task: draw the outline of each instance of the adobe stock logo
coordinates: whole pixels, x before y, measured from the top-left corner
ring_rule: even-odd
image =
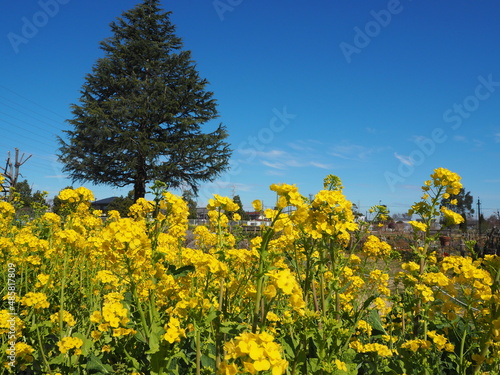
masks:
[[[216,12],[219,17],[220,21],[224,21],[224,13],[229,12],[233,12],[237,6],[238,6],[244,1],[242,0],[213,0],[212,4]]]
[[[37,2],[41,10],[35,12],[31,17],[21,17],[22,24],[20,34],[12,32],[8,33],[7,37],[15,53],[19,53],[21,44],[26,44],[38,34],[39,30],[47,25],[50,19],[55,17],[60,12],[60,5],[68,4],[70,0],[41,0]]]
[[[244,166],[253,161],[258,157],[259,152],[264,151],[267,145],[271,144],[275,139],[276,135],[284,131],[293,121],[297,116],[296,114],[288,113],[286,105],[281,111],[276,108],[272,110],[273,115],[270,120],[268,126],[261,128],[256,134],[250,135],[242,142],[238,146],[236,150],[239,155],[244,155],[244,158],[231,161],[231,169],[213,186],[209,185],[200,192],[199,196],[206,199],[212,198],[214,194],[222,194],[220,189],[231,185],[235,177],[244,173]]]
[[[347,63],[351,63],[353,54],[360,54],[364,48],[365,48],[371,43],[372,39],[376,38],[382,31],[385,28],[391,23],[393,16],[403,12],[403,7],[399,0],[389,0],[386,9],[378,10],[380,11],[371,10],[370,13],[372,19],[367,22],[366,23],[363,28],[357,26],[353,28],[355,33],[353,40],[353,45],[343,41],[339,45],[339,47],[342,52]]]
[[[400,161],[396,172],[385,171],[384,176],[391,192],[394,192],[397,184],[404,183],[406,179],[412,175],[417,167],[423,164],[426,159],[433,155],[439,145],[447,141],[451,132],[446,128],[437,127],[432,130],[430,137],[420,137],[416,138],[415,143],[416,147],[406,156],[394,154]],[[444,111],[442,118],[445,123],[451,124],[450,128],[454,131],[460,128],[463,122],[471,116],[471,114],[480,108],[481,103],[489,99],[500,87],[500,81],[495,81],[491,73],[485,77],[481,75],[477,77],[478,84],[474,88],[473,94],[467,96],[458,103],[455,102],[452,106]]]

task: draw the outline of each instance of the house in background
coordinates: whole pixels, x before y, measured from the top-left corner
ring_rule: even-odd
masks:
[[[108,197],[110,198],[106,198],[92,202],[91,205],[93,209],[102,211],[102,216],[106,216],[108,211],[108,207],[111,202],[112,202],[119,197]]]

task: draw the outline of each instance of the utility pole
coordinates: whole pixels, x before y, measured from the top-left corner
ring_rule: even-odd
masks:
[[[25,153],[22,154],[21,158],[19,158],[19,149],[15,147],[15,160],[13,164],[11,157],[10,151],[8,151],[8,157],[6,161],[6,165],[3,174],[9,185],[9,192],[11,192],[13,188],[17,183],[18,178],[20,174],[19,170],[22,165],[32,156],[31,154],[25,158]],[[4,187],[4,193],[7,194],[7,191]]]
[[[481,234],[481,217],[480,204],[480,200],[478,196],[477,208],[478,206],[478,229],[479,237]]]

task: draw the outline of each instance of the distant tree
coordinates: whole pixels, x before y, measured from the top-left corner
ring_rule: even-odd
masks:
[[[195,199],[196,197],[195,195],[192,191],[188,190],[184,190],[182,194],[183,200],[187,203],[189,211],[188,219],[197,219],[197,203]]]
[[[20,206],[23,207],[30,207],[33,199],[32,190],[32,189],[27,180],[25,180],[16,183],[13,189],[13,192],[18,194],[20,202]]]
[[[59,198],[57,194],[52,201],[52,212],[56,213],[56,214],[60,215],[64,214],[62,205],[62,201]],[[73,189],[73,186],[68,186],[63,189],[61,189],[61,191],[67,189]]]
[[[400,221],[402,222],[411,220],[412,216],[407,213],[397,213],[392,215],[393,219],[394,220],[398,222]]]
[[[489,224],[490,227],[498,227],[500,222],[500,216],[498,210],[497,212],[491,215],[490,216],[487,220]]]
[[[239,209],[236,212],[234,212],[239,214],[242,220],[246,220],[245,221],[250,219],[250,217],[246,211],[244,211],[243,206],[241,199],[239,195],[235,195],[233,198],[234,203],[238,204],[239,205]]]
[[[73,180],[121,187],[129,185],[134,186],[134,201],[145,195],[147,182],[161,180],[171,188],[187,184],[196,193],[200,182],[211,181],[228,168],[228,163],[231,152],[225,140],[228,135],[222,124],[215,131],[203,133],[201,127],[218,116],[213,92],[207,91],[208,80],[200,78],[190,52],[182,50],[182,40],[175,35],[175,27],[170,20],[170,13],[160,10],[160,0],[143,0],[134,8],[126,12],[111,25],[112,36],[100,43],[105,55],[97,61],[82,87],[79,104],[72,104],[73,118],[68,121],[74,129],[65,131],[68,141],[58,138],[61,145],[59,157],[64,166],[62,170],[70,174]]]
[[[467,232],[468,219],[471,218],[474,213],[473,204],[473,197],[470,192],[466,192],[463,187],[457,195],[452,195],[448,198],[442,200],[441,205],[451,209],[458,213],[464,218],[464,222],[459,225],[460,231]],[[452,200],[456,200],[456,205],[452,205],[451,202]]]
[[[357,219],[364,216],[361,212],[357,204],[353,204],[352,207],[352,211],[355,218]]]
[[[46,206],[45,193],[38,190],[33,193],[32,188],[26,179],[23,181],[17,182],[11,190],[11,195],[17,195],[19,200],[19,207],[23,209],[25,214],[31,214],[35,206]]]
[[[479,217],[479,223],[478,221],[479,229],[480,233],[484,233],[483,234],[489,229],[488,221],[486,221],[483,214],[481,213]]]
[[[127,217],[129,213],[129,209],[134,203],[134,192],[135,191],[131,190],[126,197],[121,196],[116,198],[108,205],[107,209],[108,211],[113,210],[115,210],[119,212],[121,217]]]

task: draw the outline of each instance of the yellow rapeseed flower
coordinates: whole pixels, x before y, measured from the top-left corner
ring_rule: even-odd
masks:
[[[83,342],[80,338],[74,337],[65,337],[57,343],[57,344],[61,353],[64,354],[66,353],[72,349],[76,349],[74,354],[81,354],[80,348],[82,347],[83,343]]]

